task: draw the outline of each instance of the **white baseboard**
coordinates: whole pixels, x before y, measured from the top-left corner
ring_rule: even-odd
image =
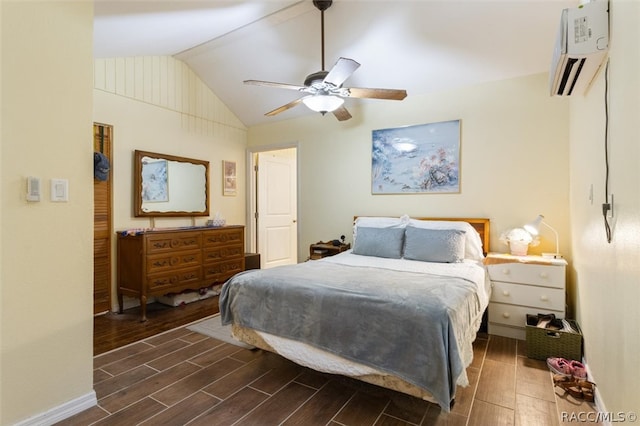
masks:
[[[66,419],[85,410],[97,405],[97,400],[95,391],[92,391],[80,397],[74,399],[63,404],[41,413],[15,424],[15,426],[49,426]]]
[[[596,384],[594,391],[596,411],[600,413],[607,413],[607,411],[603,401],[600,395],[599,389]],[[587,373],[589,379],[595,383],[597,383],[585,359],[583,357],[583,363],[585,366]],[[603,426],[612,426],[611,421],[605,417],[604,421],[600,417],[599,420]]]

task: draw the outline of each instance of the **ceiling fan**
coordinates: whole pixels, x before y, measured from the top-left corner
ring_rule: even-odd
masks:
[[[332,112],[339,121],[344,121],[350,119],[351,115],[343,105],[345,97],[396,100],[403,100],[407,95],[406,90],[371,88],[354,88],[342,87],[343,84],[361,64],[352,59],[340,57],[331,70],[325,72],[324,47],[324,11],[332,5],[333,0],[313,0],[313,4],[321,11],[321,42],[322,70],[308,75],[304,82],[304,86],[256,80],[244,80],[245,84],[275,87],[299,91],[308,94],[300,98],[266,113],[265,116],[273,116],[294,107],[302,102],[309,108],[324,115],[328,112]]]

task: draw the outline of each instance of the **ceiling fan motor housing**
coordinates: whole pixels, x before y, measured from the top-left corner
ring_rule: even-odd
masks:
[[[329,72],[322,70],[324,71],[319,71],[311,74],[307,76],[303,84],[307,87],[311,87],[315,82],[319,83],[323,82],[328,73]]]
[[[321,11],[323,11],[329,8],[332,4],[332,0],[313,0],[313,4]]]

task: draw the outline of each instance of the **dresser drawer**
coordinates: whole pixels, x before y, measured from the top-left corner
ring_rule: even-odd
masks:
[[[181,290],[187,289],[198,290],[202,285],[202,268],[198,266],[185,269],[173,270],[169,272],[158,274],[151,274],[147,276],[147,287],[149,294],[154,294],[159,295],[168,293],[174,288]]]
[[[203,231],[203,243],[205,247],[211,247],[235,244],[244,245],[244,228],[240,228],[220,229],[207,231]]]
[[[177,251],[151,255],[147,256],[146,266],[147,266],[147,274],[153,274],[174,269],[201,265],[202,253],[200,250],[188,250],[186,251]]]
[[[204,276],[205,280],[208,284],[223,283],[237,273],[244,271],[244,256],[234,260],[227,260],[210,264],[204,264]]]
[[[489,315],[488,319],[489,323],[500,324],[524,328],[526,324],[526,314],[538,314],[538,309],[530,307],[513,305],[498,303],[489,303]],[[564,318],[564,310],[556,311],[550,310],[546,310],[543,312],[539,312],[544,314],[553,313],[558,318]]]
[[[147,236],[146,245],[147,254],[151,254],[167,252],[171,252],[175,250],[190,249],[200,249],[201,247],[202,234],[193,232],[171,232],[165,233],[151,234]]]
[[[207,247],[203,250],[204,254],[204,263],[216,262],[224,259],[238,259],[244,257],[244,246],[241,244],[236,244],[234,245],[230,245],[218,247]]]
[[[526,284],[549,287],[564,288],[565,284],[565,266],[512,263],[489,265],[487,267],[491,281],[496,281]]]
[[[547,310],[565,311],[565,290],[560,288],[542,287],[502,282],[498,281],[492,281],[492,285],[491,302],[495,302],[518,305],[529,306],[541,309],[541,313]]]

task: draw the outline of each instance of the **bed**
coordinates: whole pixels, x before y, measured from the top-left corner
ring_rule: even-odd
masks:
[[[482,261],[488,249],[489,219],[437,219],[398,217],[357,217],[354,221],[353,249],[323,259],[263,270],[246,271],[234,276],[223,286],[220,297],[220,311],[223,324],[231,324],[234,337],[242,342],[276,353],[299,364],[319,371],[347,376],[437,403],[448,412],[455,401],[456,386],[468,386],[466,370],[473,358],[473,344],[489,299],[490,283]]]

